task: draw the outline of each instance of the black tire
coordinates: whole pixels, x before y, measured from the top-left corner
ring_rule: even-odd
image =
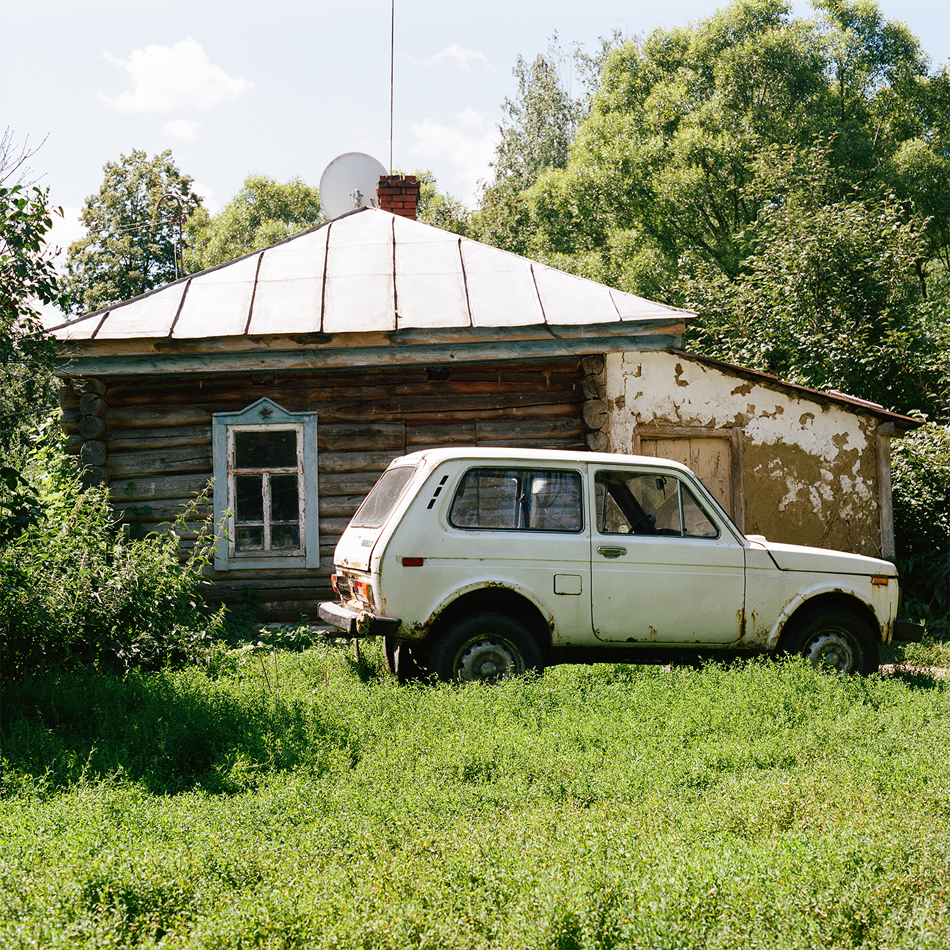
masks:
[[[419,664],[415,649],[406,641],[390,636],[385,636],[383,646],[383,652],[384,660],[387,670],[396,677],[399,682],[403,683],[422,678],[426,675],[425,669]]]
[[[442,680],[448,681],[493,683],[528,672],[542,672],[544,664],[544,658],[538,643],[524,624],[510,615],[495,613],[481,613],[464,618],[448,628],[434,644],[427,664],[430,670]]]
[[[856,613],[845,607],[833,607],[808,613],[795,623],[788,642],[789,652],[802,655],[817,668],[851,674],[869,675],[879,670],[879,646],[866,622]]]

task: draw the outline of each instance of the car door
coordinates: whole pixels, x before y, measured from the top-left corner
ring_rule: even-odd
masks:
[[[591,547],[592,616],[594,636],[603,641],[636,644],[730,644],[741,637],[744,602],[745,549],[710,503],[702,503],[703,494],[683,473],[646,466],[615,467],[591,466],[591,506],[594,513]]]
[[[430,511],[437,515],[438,501],[420,492],[418,513],[398,536],[400,553],[410,551],[406,539],[416,534],[426,538],[425,557],[426,597],[438,590],[437,603],[441,604],[464,591],[486,586],[511,589],[533,599],[551,626],[555,643],[591,640],[590,591],[590,515],[584,490],[583,465],[560,462],[545,463],[500,458],[482,462],[473,459],[445,478],[438,470],[431,481],[444,483],[443,529],[438,535],[420,528]]]

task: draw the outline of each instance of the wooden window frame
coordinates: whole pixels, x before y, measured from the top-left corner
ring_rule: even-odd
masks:
[[[632,436],[632,454],[641,455],[642,439],[662,440],[667,439],[683,439],[710,438],[727,439],[731,441],[731,461],[733,520],[741,532],[745,534],[744,471],[743,457],[744,435],[742,427],[730,427],[716,428],[696,426],[658,426],[646,424],[634,426]]]
[[[317,412],[291,413],[266,397],[255,402],[240,412],[212,414],[212,435],[214,478],[214,523],[217,537],[214,564],[217,571],[310,568],[319,567],[319,530],[317,476]],[[236,552],[234,546],[234,474],[233,470],[234,432],[256,430],[294,430],[298,433],[297,446],[300,480],[300,525],[301,547],[292,553],[273,551]]]

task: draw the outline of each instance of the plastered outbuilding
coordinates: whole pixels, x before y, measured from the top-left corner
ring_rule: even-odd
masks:
[[[610,451],[655,455],[679,460],[696,471],[746,534],[761,534],[772,540],[818,546],[893,558],[894,543],[890,471],[890,439],[918,425],[913,419],[885,411],[882,407],[841,393],[826,393],[783,382],[772,376],[673,349],[659,352],[606,353],[602,378],[604,411],[603,440]]]

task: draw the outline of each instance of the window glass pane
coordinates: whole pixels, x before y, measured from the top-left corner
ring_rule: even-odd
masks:
[[[580,476],[577,472],[486,469],[473,469],[466,473],[457,490],[450,513],[450,521],[455,527],[489,529],[578,532],[583,528]]]
[[[263,429],[259,430],[241,431],[234,432],[234,461],[235,469],[285,468],[297,468],[297,434],[295,430],[280,430]]]
[[[595,476],[598,531],[608,533],[715,538],[719,536],[718,530],[683,483],[673,476],[659,474],[601,471]]]
[[[351,520],[351,525],[361,527],[380,527],[391,514],[415,468],[410,466],[402,466],[385,471]]]
[[[236,529],[235,547],[237,551],[262,550],[264,541],[264,531],[263,527],[255,527],[241,526]]]
[[[271,512],[271,520],[276,521],[291,521],[296,522],[299,518],[298,476],[294,474],[275,474],[270,476]]]
[[[718,530],[701,508],[691,492],[685,486],[681,488],[683,496],[683,511],[685,526],[685,534],[690,537],[709,538],[716,538],[719,534]]]
[[[243,523],[248,522],[263,522],[263,475],[237,475],[235,479],[236,498],[235,503],[235,513],[236,521]]]
[[[282,524],[280,525],[273,525],[271,531],[271,548],[275,550],[294,550],[300,548],[299,526],[296,524]]]
[[[582,529],[581,502],[581,482],[579,474],[574,472],[531,472],[531,484],[528,528],[535,530],[576,532]]]
[[[680,482],[672,477],[647,474],[637,477],[636,482],[640,489],[641,505],[648,514],[653,516],[656,533],[681,535],[682,531],[678,490]]]
[[[457,527],[511,529],[519,528],[521,507],[520,481],[516,472],[503,470],[473,469],[466,473],[456,492],[450,514],[450,522]]]

